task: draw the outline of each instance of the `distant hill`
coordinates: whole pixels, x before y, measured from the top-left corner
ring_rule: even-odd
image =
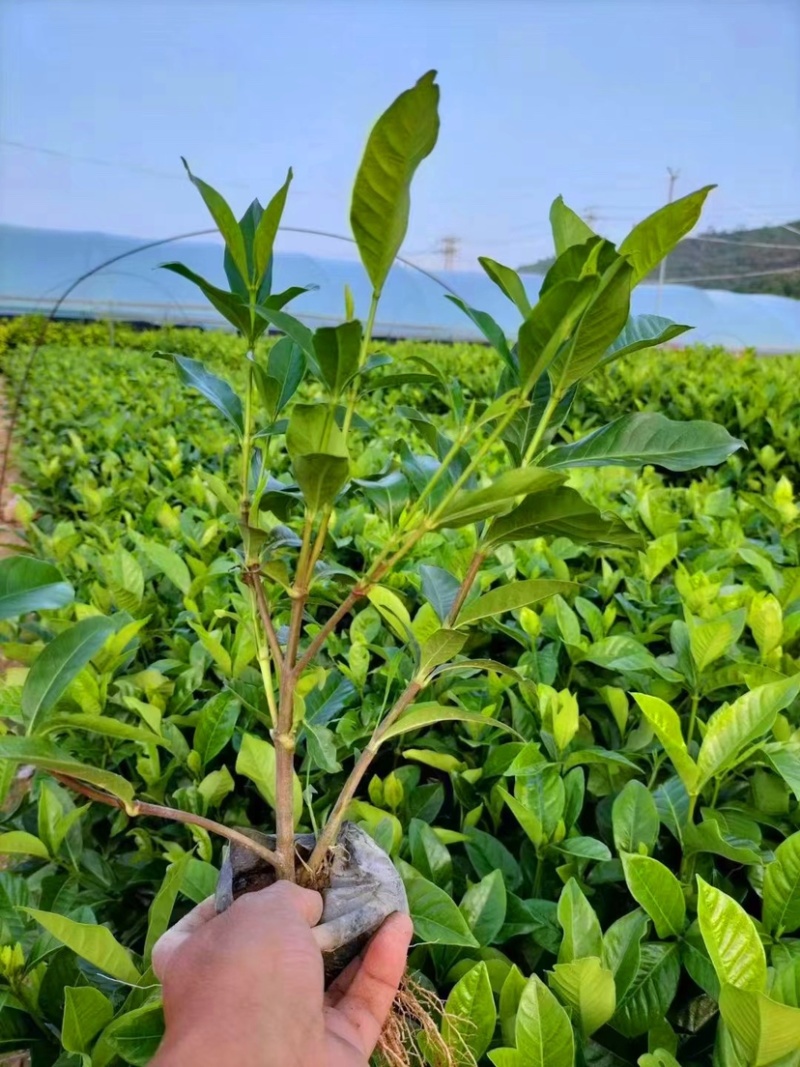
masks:
[[[669,256],[666,268],[666,282],[683,282],[705,288],[722,289],[745,293],[767,293],[800,299],[800,232],[795,234],[781,226],[729,231],[708,231],[698,236],[706,239],[685,239]],[[544,273],[553,261],[551,257],[519,268],[521,272]],[[786,224],[800,231],[800,219]],[[782,271],[794,267],[798,269],[780,273],[755,273],[759,272]],[[739,274],[752,276],[736,278],[727,276]],[[656,280],[657,272],[649,279]]]

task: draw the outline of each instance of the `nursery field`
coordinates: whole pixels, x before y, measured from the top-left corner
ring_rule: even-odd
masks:
[[[300,681],[294,789],[297,828],[318,829],[380,718],[403,690],[449,617],[473,623],[434,663],[426,689],[387,735],[346,813],[389,852],[405,881],[416,932],[410,967],[448,1003],[442,1027],[458,1062],[544,1067],[800,1065],[800,500],[800,356],[768,359],[697,349],[638,351],[596,371],[580,388],[550,444],[561,448],[622,416],[650,410],[676,420],[713,420],[745,444],[714,467],[569,464],[567,483],[606,516],[607,543],[587,545],[592,517],[537,514],[517,536],[494,539],[460,615],[452,606],[479,545],[474,521],[428,529],[381,583],[381,593],[353,601]],[[14,462],[22,483],[17,511],[33,555],[56,566],[75,598],[0,625],[4,671],[0,708],[3,800],[0,885],[0,1052],[29,1048],[35,1067],[108,1067],[149,1062],[164,1024],[149,956],[167,924],[214,892],[223,843],[206,829],[90,802],[45,773],[18,780],[21,751],[2,747],[9,736],[26,732],[38,767],[70,775],[75,760],[94,770],[93,787],[120,796],[124,778],[139,799],[236,827],[272,828],[276,793],[272,716],[242,568],[238,494],[240,454],[232,425],[153,352],[179,352],[244,390],[241,339],[187,331],[144,333],[118,326],[111,348],[106,327],[53,325],[33,368],[18,427]],[[325,557],[313,573],[301,640],[310,642],[366,564],[380,557],[395,521],[457,438],[465,412],[493,401],[501,358],[486,347],[373,343],[393,376],[359,401],[349,467],[355,490],[329,514]],[[290,623],[288,550],[296,551],[301,532],[286,454],[278,434],[262,437],[267,471],[260,545],[280,644]],[[59,683],[36,667],[42,648],[76,622],[93,648]],[[0,326],[0,372],[13,399],[38,326],[22,321]],[[503,589],[562,582],[555,596],[497,600]],[[487,450],[479,481],[487,485],[502,468],[500,444]],[[313,401],[320,385],[304,381],[300,396]]]

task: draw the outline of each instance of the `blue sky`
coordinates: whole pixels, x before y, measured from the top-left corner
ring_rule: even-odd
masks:
[[[407,249],[420,264],[441,262],[432,251],[445,233],[462,238],[458,267],[469,267],[482,252],[516,265],[549,252],[547,211],[559,192],[578,210],[593,209],[599,229],[615,238],[665,199],[667,165],[680,168],[677,194],[718,181],[704,222],[719,228],[800,217],[800,5],[793,0],[382,0],[166,0],[158,2],[119,0],[4,0],[0,7],[0,175],[0,221],[156,237],[204,226],[203,204],[182,176],[181,154],[241,210],[253,195],[270,196],[292,164],[296,176],[286,222],[346,233],[350,186],[370,123],[395,95],[432,66],[440,72],[442,128],[438,147],[417,175]],[[297,237],[284,240],[287,249],[339,254],[340,246]]]

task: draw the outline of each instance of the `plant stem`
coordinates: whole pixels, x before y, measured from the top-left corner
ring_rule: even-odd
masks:
[[[377,291],[373,291],[366,323],[361,343],[359,355],[359,370],[363,367],[366,361],[369,347],[371,343],[377,309],[381,293]],[[356,379],[351,386],[345,413],[342,429],[346,439],[351,425],[358,396],[358,380]]]
[[[256,603],[257,609],[265,635],[277,669],[281,671],[283,664],[283,659],[277,635],[273,625],[260,574],[257,570],[251,569],[247,574],[245,580],[252,588]]]
[[[485,558],[485,554],[478,549],[474,554],[471,560],[464,578],[458,591],[448,616],[447,623],[450,627],[454,624],[483,562]]]
[[[693,739],[695,728],[700,697],[698,692],[692,692],[690,717],[687,736],[687,746],[691,744]]]
[[[252,351],[248,351],[247,366],[247,374],[245,390],[245,402],[243,418],[242,459],[241,482],[241,498],[240,511],[241,521],[245,528],[243,534],[245,549],[246,564],[250,565],[253,561],[251,557],[250,538],[246,528],[249,523],[249,514],[250,506],[248,489],[249,485],[250,460],[252,448],[252,412],[253,372],[251,360],[253,356]]]
[[[339,623],[352,608],[358,600],[366,596],[369,590],[369,583],[365,587],[359,586],[352,590],[314,637],[307,648],[298,658],[295,666],[298,676],[311,662],[322,648],[326,640]]]
[[[89,798],[126,812],[131,817],[151,816],[190,825],[195,825],[251,850],[276,868],[278,864],[278,857],[276,853],[238,831],[204,817],[177,809],[136,800],[131,804],[127,804],[118,798],[105,793],[65,774],[51,771],[52,776],[69,788]]]
[[[559,392],[554,392],[551,396],[546,406],[533,437],[525,453],[522,466],[527,466],[536,454],[547,429],[550,421],[562,398]]]
[[[308,864],[311,874],[315,873],[324,861],[329,850],[336,842],[343,819],[359,785],[376,754],[386,732],[413,702],[423,687],[423,683],[416,679],[411,681],[388,713],[375,729],[371,738],[352,770],[340,793],[324,827],[318,838]]]

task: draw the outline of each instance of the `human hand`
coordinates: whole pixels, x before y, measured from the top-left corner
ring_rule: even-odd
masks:
[[[213,898],[198,906],[158,941],[153,954],[153,967],[163,986],[166,1034],[151,1067],[216,1067],[225,1062],[251,1067],[365,1067],[382,1031],[403,973],[412,932],[411,920],[400,912],[387,919],[363,952],[325,992],[320,940],[324,935],[313,930],[322,913],[321,895],[282,881],[266,889],[239,897],[227,912],[216,914]]]

